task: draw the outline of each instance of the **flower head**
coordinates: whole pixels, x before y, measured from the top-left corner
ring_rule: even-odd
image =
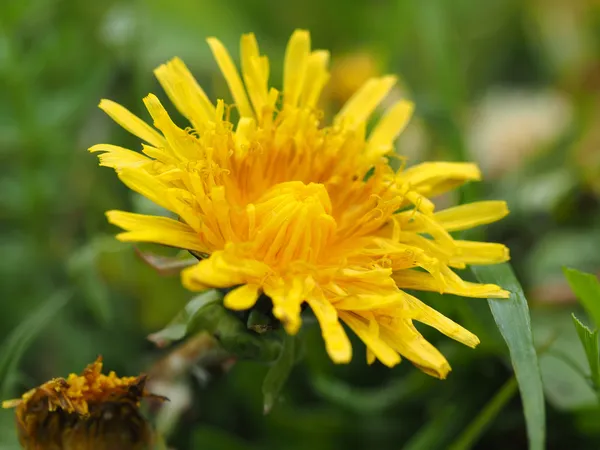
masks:
[[[60,449],[92,449],[96,450],[137,449],[146,448],[153,440],[152,430],[138,410],[141,398],[151,396],[145,389],[146,376],[118,378],[113,371],[106,375],[102,374],[102,361],[99,357],[95,362],[87,366],[80,375],[71,374],[66,378],[55,378],[25,393],[21,398],[3,402],[3,408],[16,407],[16,416],[20,442],[27,450]]]
[[[426,163],[395,172],[387,165],[394,141],[410,118],[414,106],[404,99],[390,106],[367,135],[366,128],[371,117],[396,81],[392,75],[370,79],[350,98],[328,127],[323,125],[316,103],[329,75],[327,69],[329,54],[322,50],[311,51],[308,31],[295,31],[285,53],[282,93],[268,86],[269,62],[260,52],[253,34],[241,36],[241,76],[226,49],[216,38],[207,40],[229,87],[240,119],[233,125],[223,99],[213,105],[181,60],[176,58],[154,72],[175,106],[193,125],[185,130],[175,124],[154,94],[143,100],[159,132],[119,105],[104,99],[99,106],[122,126],[146,142],[141,153],[102,143],[89,150],[99,152],[101,165],[112,167],[127,186],[174,213],[178,220],[109,210],[108,220],[126,231],[118,235],[119,240],[153,242],[197,252],[208,257],[182,272],[183,285],[192,290],[235,287],[225,296],[224,305],[235,310],[251,309],[262,292],[273,301],[273,313],[291,334],[300,328],[302,304],[307,303],[319,321],[329,355],[337,363],[349,362],[353,352],[342,321],[365,342],[370,363],[376,358],[390,367],[398,363],[402,355],[427,372],[444,379],[450,369],[446,360],[417,330],[412,322],[418,320],[467,345],[477,346],[478,338],[402,289],[414,289],[477,297],[505,297],[509,294],[497,286],[464,282],[452,269],[472,264],[490,264],[508,260],[508,251],[503,245],[456,240],[449,233],[498,220],[508,213],[504,201],[477,202],[437,212],[430,198],[481,176],[476,165],[465,163]]]

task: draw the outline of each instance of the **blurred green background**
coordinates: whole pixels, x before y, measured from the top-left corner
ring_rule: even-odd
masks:
[[[18,364],[0,371],[3,398],[13,397],[49,378],[80,370],[102,353],[107,367],[125,375],[146,371],[169,350],[158,350],[144,337],[164,326],[192,295],[180,287],[177,276],[161,277],[136,256],[131,246],[117,243],[103,213],[110,209],[149,211],[153,207],[121,185],[112,170],[97,167],[97,159],[85,150],[100,141],[138,149],[139,143],[96,108],[100,98],[111,98],[145,118],[141,98],[151,91],[165,98],[151,70],[174,55],[183,58],[206,89],[217,96],[226,92],[204,38],[215,34],[236,54],[241,33],[255,31],[262,50],[270,56],[277,80],[287,39],[295,28],[310,29],[314,47],[332,50],[333,81],[324,101],[333,108],[367,76],[390,72],[402,76],[398,93],[416,100],[416,115],[400,140],[398,151],[412,163],[427,159],[476,160],[481,164],[487,182],[464,187],[452,201],[491,198],[508,200],[512,215],[487,230],[488,238],[506,243],[530,301],[536,344],[545,349],[540,359],[548,409],[548,448],[600,449],[600,410],[594,393],[573,366],[586,366],[569,316],[578,307],[560,271],[563,264],[598,274],[600,265],[600,8],[595,0],[430,0],[422,2],[403,0],[307,0],[299,3],[255,0],[151,0],[147,1],[5,0],[0,3],[0,264],[1,288],[0,338],[5,341],[16,328],[0,359],[5,362],[16,343],[25,352]],[[508,355],[484,300],[420,296],[479,335],[483,344],[473,351],[432,333],[431,337],[454,366],[449,379],[442,382],[426,376],[406,362],[394,369],[365,365],[361,343],[350,366],[334,366],[327,358],[317,329],[305,329],[306,359],[296,366],[279,402],[269,416],[263,416],[260,386],[267,368],[259,363],[239,362],[226,375],[197,373],[170,380],[174,417],[162,419],[172,447],[179,449],[445,449],[451,445],[512,376]],[[517,393],[488,426],[475,449],[526,448],[524,418]],[[17,449],[12,411],[2,411],[0,418],[0,449]]]

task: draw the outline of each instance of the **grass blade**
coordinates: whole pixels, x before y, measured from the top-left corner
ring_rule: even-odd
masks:
[[[564,273],[571,288],[576,295],[586,311],[595,324],[596,328],[600,328],[600,283],[597,277],[591,274],[581,272],[574,269],[563,268]]]
[[[545,448],[545,410],[544,395],[539,364],[533,341],[528,304],[522,289],[509,263],[490,266],[473,266],[472,269],[479,282],[496,284],[511,292],[511,297],[507,299],[487,299],[495,321],[508,347],[511,359],[521,396],[526,422],[530,450],[541,450]]]
[[[417,431],[402,448],[402,450],[439,450],[446,449],[448,440],[456,433],[463,422],[466,418],[466,410],[459,405],[450,403],[436,412],[432,419]]]
[[[468,450],[474,445],[486,429],[511,399],[517,391],[517,378],[511,377],[488,403],[483,409],[455,441],[452,445],[449,446],[449,450]]]
[[[598,330],[596,329],[592,331],[578,320],[574,314],[571,315],[579,338],[585,350],[589,365],[593,387],[596,392],[600,392],[600,352],[598,340]]]
[[[55,316],[62,307],[64,307],[71,297],[71,292],[60,291],[44,302],[12,331],[2,345],[0,355],[0,398],[5,399],[10,395],[11,385],[10,381],[15,373],[20,360],[27,349],[42,330]]]

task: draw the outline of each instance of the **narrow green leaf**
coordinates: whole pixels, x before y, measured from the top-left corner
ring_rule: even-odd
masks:
[[[0,398],[6,399],[10,394],[11,387],[10,382],[17,369],[20,360],[27,349],[43,329],[55,316],[62,307],[64,307],[71,297],[71,292],[60,291],[44,302],[13,330],[1,346],[0,355]]]
[[[592,385],[596,391],[600,391],[600,356],[598,338],[598,329],[592,331],[577,319],[573,313],[572,318],[580,340],[585,350],[586,355],[590,368]]]
[[[461,425],[465,420],[466,410],[459,405],[454,403],[448,403],[444,407],[437,409],[431,420],[421,427],[406,443],[401,450],[439,450],[446,449],[448,440],[456,433]]]
[[[496,284],[511,292],[511,297],[507,299],[488,299],[490,308],[500,332],[507,344],[522,400],[526,422],[530,450],[541,450],[545,448],[545,410],[544,395],[539,364],[533,341],[528,305],[522,289],[509,263],[490,266],[473,266],[472,270],[477,278],[482,283],[491,283]]]
[[[110,302],[110,294],[106,284],[102,280],[97,269],[97,262],[99,253],[101,250],[102,241],[98,240],[90,243],[75,251],[71,256],[67,262],[67,271],[72,280],[72,284],[78,287],[82,298],[86,303],[92,313],[101,323],[106,324],[112,320],[113,314],[112,306]]]
[[[560,308],[543,308],[532,311],[532,324],[538,355],[546,399],[548,403],[562,410],[577,410],[594,406],[598,400],[589,382],[587,357],[578,336],[571,317]]]
[[[190,300],[186,305],[166,327],[159,331],[148,336],[148,339],[153,342],[159,347],[164,347],[177,340],[184,338],[188,332],[189,325],[193,320],[198,311],[206,305],[220,301],[223,297],[222,293],[217,290],[213,289],[204,292]]]
[[[290,375],[295,359],[295,337],[284,333],[283,344],[279,357],[272,365],[267,373],[263,382],[262,389],[264,400],[264,413],[268,414],[272,408],[282,388]]]
[[[600,283],[597,277],[591,274],[581,272],[574,269],[567,268],[563,268],[563,271],[571,288],[577,296],[587,313],[593,321],[597,329],[600,328]]]
[[[516,378],[511,377],[496,394],[486,405],[483,409],[452,444],[448,448],[451,450],[468,450],[474,445],[484,432],[514,395],[518,387]]]
[[[387,410],[401,403],[412,395],[419,395],[431,388],[435,379],[424,379],[420,372],[414,371],[401,378],[392,378],[388,384],[374,388],[358,387],[336,378],[320,374],[314,376],[311,381],[315,392],[325,400],[359,415],[381,415]]]

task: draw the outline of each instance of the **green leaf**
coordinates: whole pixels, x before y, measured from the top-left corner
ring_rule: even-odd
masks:
[[[572,314],[572,318],[580,340],[585,350],[590,368],[592,385],[597,392],[600,390],[600,357],[598,339],[598,329],[592,331],[578,320],[574,314]]]
[[[246,324],[220,303],[211,303],[201,308],[191,319],[188,325],[186,334],[192,334],[201,331],[207,331],[214,336],[225,350],[239,358],[269,362],[275,360],[279,354],[281,346],[279,342],[264,334],[260,335],[247,329]]]
[[[248,331],[246,324],[233,313],[225,308],[222,304],[223,293],[218,290],[209,290],[193,298],[175,318],[163,329],[148,336],[149,340],[153,342],[159,347],[164,347],[175,341],[205,330],[216,338],[224,350],[240,358],[263,361],[273,361],[279,355],[280,345],[277,341],[266,336],[261,336],[252,331]]]
[[[184,338],[189,333],[189,325],[193,322],[196,315],[200,309],[209,304],[222,300],[223,296],[221,292],[215,289],[206,291],[195,297],[187,303],[183,310],[163,329],[148,336],[148,339],[153,342],[159,347],[164,347],[177,340]]]
[[[263,382],[262,389],[264,400],[264,413],[268,414],[272,408],[279,394],[290,374],[295,361],[295,337],[285,334],[283,338],[283,345],[278,358],[272,365],[267,373]]]
[[[600,282],[596,276],[578,271],[574,269],[567,268],[563,268],[564,273],[570,286],[580,301],[587,313],[593,321],[596,327],[600,329]]]
[[[11,387],[10,382],[17,369],[20,360],[27,349],[38,335],[44,328],[55,316],[62,307],[64,307],[71,297],[71,292],[60,291],[44,302],[13,330],[3,343],[0,352],[0,398],[7,398],[10,394]]]
[[[499,330],[507,344],[522,400],[526,422],[530,450],[541,450],[545,448],[545,408],[543,387],[538,360],[534,345],[528,306],[524,293],[509,263],[490,266],[473,266],[472,270],[479,282],[496,284],[511,292],[510,299],[488,299],[489,305]]]
[[[557,409],[571,411],[593,407],[598,403],[598,398],[593,390],[585,369],[588,365],[587,359],[571,317],[564,310],[555,308],[537,308],[531,312],[532,325],[534,333],[534,341],[547,347],[542,354],[538,348],[538,356],[546,400]]]
[[[513,397],[517,390],[517,380],[512,376],[486,405],[483,409],[467,427],[454,442],[453,444],[449,446],[449,450],[467,450],[473,447],[473,446],[505,406]]]

